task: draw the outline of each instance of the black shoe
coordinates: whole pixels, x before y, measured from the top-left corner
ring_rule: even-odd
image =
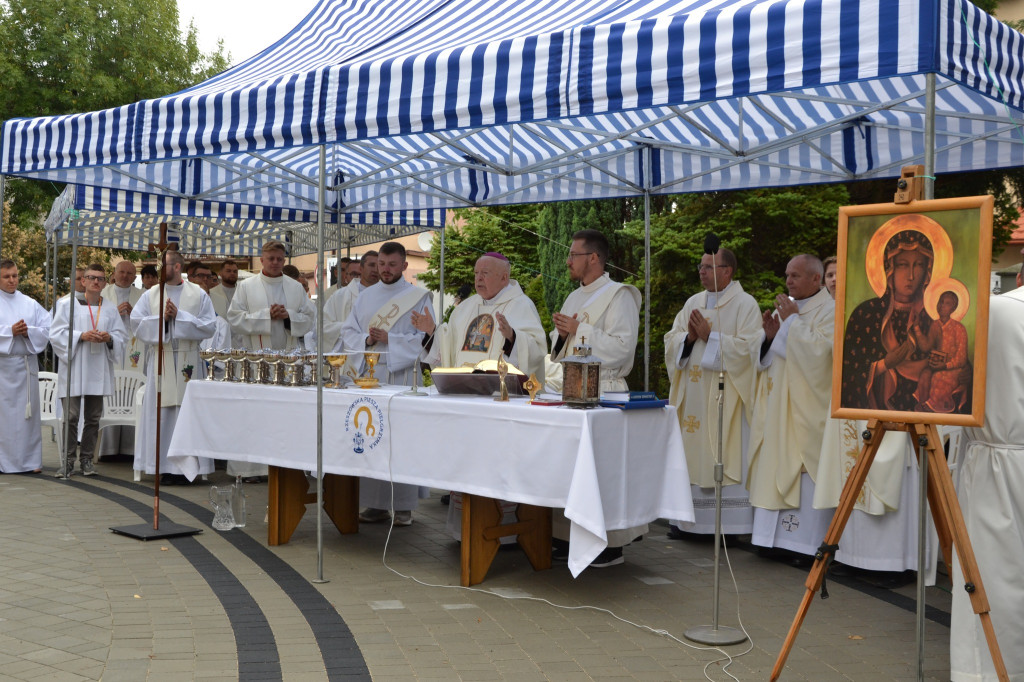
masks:
[[[440,501],[441,504],[446,506],[450,505],[450,501],[451,495],[449,494],[445,494],[441,496]]]
[[[563,562],[567,561],[569,556],[569,545],[568,541],[552,538],[552,560]]]
[[[166,473],[161,474],[160,481],[161,486],[170,486],[177,485],[177,481],[175,475]]]
[[[674,540],[683,540],[687,539],[685,533],[679,528],[675,524],[670,524],[669,529],[667,533],[667,538]]]
[[[608,547],[599,554],[590,564],[590,568],[603,568],[625,563],[624,562],[622,547]]]

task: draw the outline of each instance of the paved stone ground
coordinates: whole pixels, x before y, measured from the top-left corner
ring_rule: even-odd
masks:
[[[160,510],[167,520],[205,530],[198,536],[145,543],[109,532],[109,527],[152,522],[152,480],[132,483],[129,462],[101,462],[98,477],[56,481],[57,453],[46,431],[43,475],[0,475],[0,680],[325,680],[705,680],[728,680],[722,653],[671,639],[712,619],[712,542],[666,540],[664,525],[655,524],[645,541],[627,547],[625,565],[585,572],[575,580],[564,565],[535,573],[519,550],[501,551],[480,590],[463,590],[458,586],[459,546],[444,534],[445,507],[439,504],[440,491],[421,503],[414,526],[390,531],[386,525],[365,525],[357,536],[341,537],[324,518],[323,583],[317,583],[316,517],[308,513],[288,546],[266,546],[266,485],[249,486],[249,526],[224,533],[212,529],[207,485],[162,487]],[[885,576],[859,573],[829,580],[830,600],[815,599],[782,680],[916,680],[914,584],[888,590]],[[738,598],[725,567],[722,574],[721,624],[737,626],[737,603],[752,643],[724,648],[734,659],[727,671],[740,680],[766,680],[803,594],[807,569],[763,557],[740,542],[728,551],[739,588]],[[928,680],[948,680],[948,579],[928,593],[930,609],[925,646]],[[209,483],[229,482],[219,470]]]

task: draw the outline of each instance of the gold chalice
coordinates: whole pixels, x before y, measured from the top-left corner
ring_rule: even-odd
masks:
[[[342,388],[342,376],[341,371],[347,361],[348,354],[325,354],[324,356],[331,368],[330,387],[335,388]]]
[[[281,359],[286,370],[285,383],[294,387],[302,386],[302,369],[299,363],[303,357],[300,351],[292,351],[294,352],[282,354]],[[287,377],[290,373],[290,381]]]
[[[366,363],[368,367],[368,374],[364,377],[355,378],[355,383],[361,388],[369,389],[372,388],[377,388],[380,384],[378,380],[374,375],[374,369],[380,358],[380,352],[366,352],[364,355]]]
[[[200,357],[206,364],[207,369],[206,380],[213,380],[215,367],[213,361],[217,352],[215,349],[209,348],[211,349],[201,349],[199,353]]]

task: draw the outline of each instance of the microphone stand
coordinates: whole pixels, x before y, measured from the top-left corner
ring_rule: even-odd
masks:
[[[711,625],[696,626],[685,631],[684,636],[694,642],[715,646],[737,644],[747,640],[747,636],[741,630],[727,626],[719,626],[720,598],[720,553],[722,542],[722,493],[724,478],[723,447],[724,425],[724,352],[720,344],[719,353],[720,359],[718,377],[717,408],[718,434],[714,472],[715,490],[715,524],[713,586],[713,621]],[[716,247],[711,254],[716,299],[715,311],[718,307],[717,265],[715,259],[718,250]],[[719,331],[721,337],[721,327]]]

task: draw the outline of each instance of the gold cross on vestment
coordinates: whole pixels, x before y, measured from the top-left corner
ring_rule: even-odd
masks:
[[[702,377],[702,369],[698,366],[693,366],[689,371],[689,380],[692,382],[699,382]]]
[[[686,417],[682,424],[686,429],[688,433],[695,433],[700,427],[700,421],[692,415]]]

